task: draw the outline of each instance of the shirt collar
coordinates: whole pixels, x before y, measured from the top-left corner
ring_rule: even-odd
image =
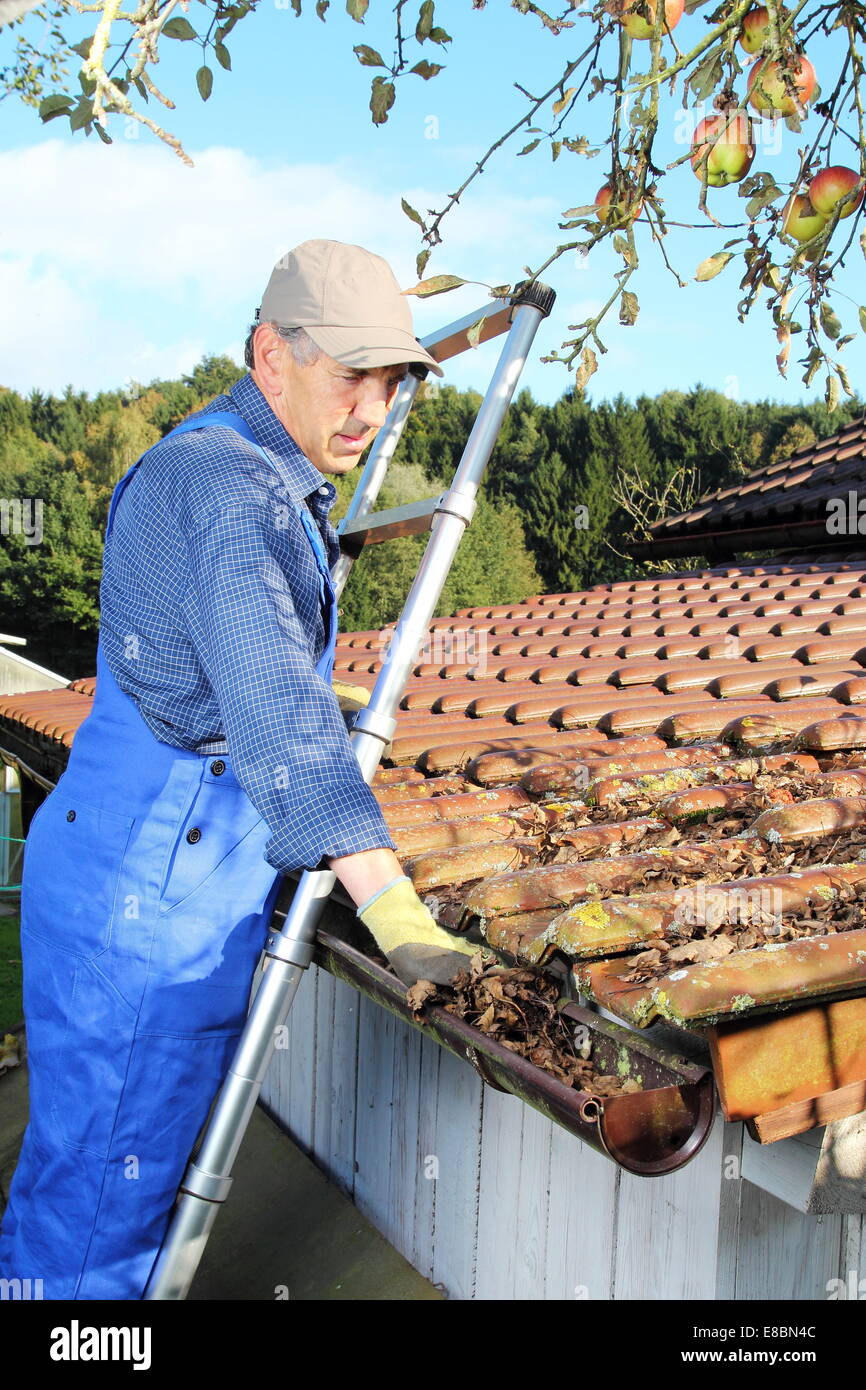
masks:
[[[249,373],[232,386],[227,394],[228,400],[251,426],[258,442],[264,447],[272,458],[285,484],[290,498],[299,501],[314,495],[319,506],[328,512],[336,499],[336,489],[311,462],[285,428],[272,409]]]

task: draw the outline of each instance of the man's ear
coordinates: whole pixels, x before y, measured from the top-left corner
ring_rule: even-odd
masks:
[[[254,370],[264,394],[277,395],[282,389],[282,368],[286,344],[269,324],[260,324],[253,335]]]

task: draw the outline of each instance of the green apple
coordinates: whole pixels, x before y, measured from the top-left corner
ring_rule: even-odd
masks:
[[[758,61],[751,69],[748,80],[748,99],[753,109],[762,114],[794,115],[796,111],[794,99],[787,93],[782,75],[782,63],[778,60],[763,59]],[[805,54],[792,55],[789,65],[794,77],[794,83],[801,105],[806,107],[816,86],[816,74],[812,64]]]
[[[627,34],[633,39],[649,39],[652,33],[657,11],[656,6],[658,0],[642,0],[647,13],[643,13],[638,10],[635,0],[629,0],[624,4],[617,5],[617,15]],[[670,31],[678,24],[684,11],[684,0],[665,0],[663,32],[665,27]],[[652,22],[647,21],[648,14]]]
[[[804,242],[810,240],[826,227],[828,218],[815,210],[807,196],[800,194],[793,194],[784,207],[781,231],[798,242]]]
[[[750,54],[756,54],[762,47],[768,32],[769,24],[769,13],[766,7],[761,6],[748,11],[743,20],[739,36],[739,41],[743,49]]]
[[[740,181],[750,169],[755,156],[755,147],[752,141],[751,121],[742,112],[729,119],[723,112],[705,118],[698,123],[692,141],[691,165],[697,177],[701,178],[703,173],[700,161],[709,148],[706,164],[707,183],[714,187],[721,186]],[[712,138],[717,135],[718,139],[712,144]]]
[[[842,202],[840,219],[852,215],[863,200],[864,192],[862,188],[856,193],[851,192],[860,181],[859,173],[845,166],[829,166],[814,176],[808,187],[809,200],[816,211],[828,217],[832,215],[838,203]]]

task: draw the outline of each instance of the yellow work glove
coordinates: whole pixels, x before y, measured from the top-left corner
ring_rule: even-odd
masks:
[[[331,684],[341,710],[345,713],[353,713],[368,705],[371,692],[364,687],[344,682],[334,679]]]
[[[364,687],[333,679],[331,684],[348,729],[351,729],[353,722],[352,716],[359,710],[368,705],[372,692]],[[391,741],[383,747],[382,758],[389,758],[391,751]]]
[[[419,898],[409,878],[401,874],[357,908],[357,915],[366,926],[400,978],[410,985],[423,978],[437,984],[451,984],[459,971],[468,969],[469,960],[480,948],[454,936],[439,926],[428,909]],[[497,959],[491,951],[491,960]]]

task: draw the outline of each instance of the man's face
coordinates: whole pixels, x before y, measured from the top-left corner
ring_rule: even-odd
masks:
[[[292,437],[315,467],[325,474],[343,474],[351,470],[383,424],[398,387],[407,374],[408,364],[361,370],[348,367],[325,354],[309,365],[301,366],[294,360],[288,344],[284,344],[279,373],[279,389],[269,399],[271,406]]]

